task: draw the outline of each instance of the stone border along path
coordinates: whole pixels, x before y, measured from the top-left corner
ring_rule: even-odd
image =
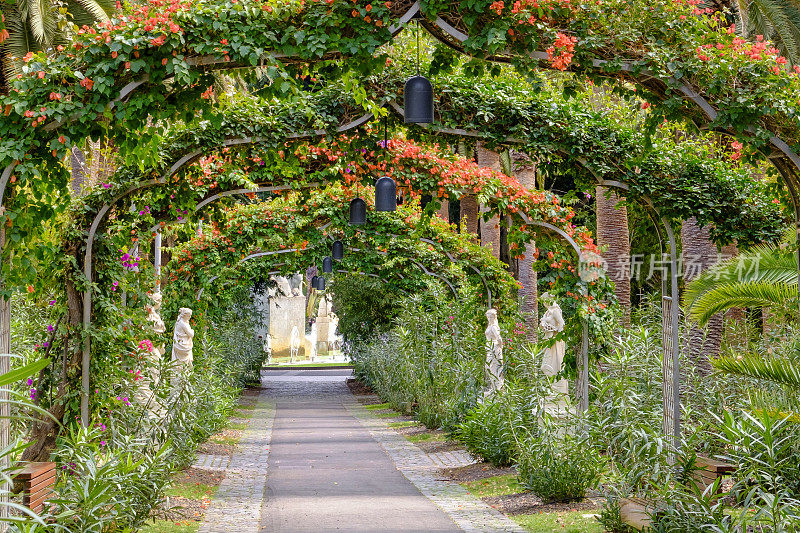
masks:
[[[387,427],[386,419],[377,418],[353,397],[343,402],[347,411],[361,422],[371,435],[384,449],[397,466],[398,470],[426,496],[451,517],[461,529],[467,532],[481,532],[526,533],[525,529],[472,494],[460,484],[440,479],[439,468],[444,466],[444,462],[435,460],[401,435]],[[445,467],[462,466],[475,462],[465,458],[464,452],[456,451],[447,460],[453,460]]]
[[[239,441],[237,450],[231,458],[225,470],[225,476],[206,511],[204,520],[197,533],[257,533],[260,529],[261,511],[266,483],[272,428],[275,415],[274,405],[267,399],[266,388],[259,395],[256,406]],[[211,456],[199,457],[195,465],[199,468],[209,468],[199,463]],[[224,469],[216,468],[217,472]]]

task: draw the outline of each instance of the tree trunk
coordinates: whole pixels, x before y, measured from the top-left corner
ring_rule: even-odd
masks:
[[[477,201],[475,195],[464,195],[460,201],[461,217],[463,222],[462,225],[462,232],[472,234],[477,241],[478,225],[478,215],[479,211]]]
[[[501,246],[500,233],[500,222],[499,217],[495,215],[484,223],[481,217],[480,236],[480,241],[482,245],[490,248],[493,256],[499,259]],[[477,160],[478,166],[487,167],[501,173],[501,166],[499,153],[486,149],[482,143],[478,143],[476,148]],[[481,214],[488,212],[489,209],[485,206],[480,207]]]
[[[70,156],[71,178],[71,187],[74,196],[79,196],[83,193],[86,183],[87,170],[85,157],[83,153],[78,147],[74,146],[71,151]]]
[[[627,211],[626,207],[618,204],[624,199],[609,189],[601,186],[596,186],[596,217],[598,245],[605,248],[602,254],[607,266],[607,273],[610,280],[614,282],[614,291],[623,311],[622,323],[625,327],[630,325],[631,304],[630,239]]]
[[[528,340],[535,343],[538,339],[538,273],[533,269],[535,250],[535,242],[525,244],[524,257],[518,260],[518,280],[522,286],[518,293],[521,301],[520,310],[525,318],[526,326],[526,336]],[[530,190],[536,189],[536,166],[527,156],[519,157],[514,154],[515,164],[515,176],[524,187]]]
[[[65,285],[68,308],[68,335],[63,340],[64,345],[61,365],[61,377],[59,381],[56,398],[66,398],[70,388],[69,383],[76,383],[80,389],[81,355],[80,333],[82,326],[82,295],[72,280],[75,273],[69,272]],[[51,453],[55,446],[59,425],[63,420],[66,410],[66,403],[56,400],[49,410],[52,419],[48,417],[41,417],[33,423],[29,440],[29,446],[23,451],[21,459],[25,461],[48,461]],[[76,257],[80,272],[83,260],[79,245],[73,245],[66,252]],[[77,340],[74,349],[69,341],[73,338]],[[52,359],[57,360],[54,354]]]
[[[684,282],[688,283],[717,262],[718,257],[717,248],[710,240],[708,227],[700,228],[695,218],[693,217],[683,223],[681,231],[682,251],[682,259]],[[695,324],[687,323],[687,334],[684,352],[700,374],[707,377],[711,371],[709,357],[717,356],[720,351],[723,327],[723,319],[722,314],[716,314],[703,329]]]
[[[445,199],[441,199],[441,208],[437,211],[436,215],[444,221],[449,223],[449,201]]]

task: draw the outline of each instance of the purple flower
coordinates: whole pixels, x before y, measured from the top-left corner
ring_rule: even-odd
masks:
[[[28,378],[27,380],[27,384],[28,386],[32,386],[33,384],[33,380],[32,378]]]
[[[56,301],[54,300],[50,300],[49,303],[50,307],[51,306],[55,305]]]
[[[42,346],[45,348],[49,347],[49,342],[46,341],[42,343]]]
[[[106,183],[102,183],[102,186],[106,189],[110,188],[111,186],[111,185]]]
[[[53,325],[48,325],[47,328],[48,332],[53,332],[55,329]]]
[[[101,440],[100,443],[101,446],[106,446],[106,442],[105,440]]]

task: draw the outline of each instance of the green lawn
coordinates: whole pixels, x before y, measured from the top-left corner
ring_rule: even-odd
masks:
[[[139,531],[139,533],[195,533],[198,531],[200,523],[192,521],[180,522],[176,522],[165,520],[148,521]]]
[[[386,426],[393,429],[400,428],[404,428],[416,426],[421,425],[416,421],[412,420],[410,421],[392,422]]]
[[[173,497],[181,497],[189,499],[200,500],[207,498],[212,498],[218,487],[201,483],[174,483],[166,492],[167,495]]]
[[[389,403],[382,403],[380,404],[374,404],[365,406],[365,409],[370,411],[377,410],[391,409],[391,407]]]
[[[491,497],[519,493],[525,491],[519,483],[515,474],[510,474],[506,475],[496,476],[480,480],[462,483],[473,495],[481,498],[486,497]]]
[[[438,442],[446,440],[446,436],[442,434],[434,433],[418,433],[420,434],[410,435],[406,436],[406,439],[413,443],[425,441],[436,441]]]
[[[603,528],[593,516],[594,511],[567,511],[563,512],[557,512],[511,516],[511,518],[531,533],[549,533],[553,532],[566,533],[603,533]]]

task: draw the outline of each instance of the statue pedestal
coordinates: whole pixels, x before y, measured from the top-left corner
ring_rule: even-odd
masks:
[[[328,341],[330,332],[331,322],[329,316],[325,316],[316,318],[317,334],[317,355],[328,355],[330,349]]]

